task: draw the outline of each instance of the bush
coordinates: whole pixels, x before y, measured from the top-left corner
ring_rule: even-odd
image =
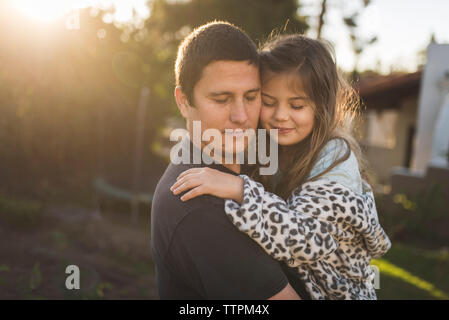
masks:
[[[380,222],[391,239],[406,241],[413,240],[425,241],[437,245],[446,243],[449,239],[449,232],[446,230],[449,225],[449,218],[447,206],[445,202],[444,195],[441,185],[434,183],[427,189],[417,194],[409,194],[407,192],[384,196],[376,195],[376,202],[379,214]]]
[[[42,219],[43,215],[43,208],[42,204],[36,202],[28,201],[6,199],[6,198],[0,195],[0,221],[3,226],[24,228],[28,228],[35,227],[39,225]]]

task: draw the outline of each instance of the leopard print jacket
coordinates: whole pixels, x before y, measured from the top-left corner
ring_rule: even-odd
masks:
[[[274,194],[265,191],[262,185],[252,180],[247,175],[240,175],[244,180],[244,197],[241,205],[232,200],[225,200],[225,212],[234,225],[254,239],[263,249],[275,259],[286,262],[288,266],[295,268],[299,277],[305,284],[306,288],[312,299],[377,299],[373,284],[375,275],[374,271],[370,266],[370,260],[384,255],[391,247],[390,240],[379,223],[373,194],[369,185],[363,180],[364,194],[357,194],[346,187],[334,181],[320,180],[306,183],[296,189],[286,201]]]

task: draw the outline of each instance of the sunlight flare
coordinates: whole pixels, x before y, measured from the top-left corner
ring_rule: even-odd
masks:
[[[32,0],[18,0],[14,1],[15,7],[21,12],[32,19],[44,22],[51,22],[57,20],[61,18],[65,15],[74,10],[82,7],[86,5],[86,1],[66,0],[63,1],[59,0],[42,0],[38,1]]]

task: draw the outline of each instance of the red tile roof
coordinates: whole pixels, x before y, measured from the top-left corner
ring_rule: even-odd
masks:
[[[359,93],[367,108],[373,108],[377,109],[386,108],[397,108],[401,101],[409,97],[418,96],[422,74],[422,70],[417,72],[399,75],[377,76],[368,76],[362,79],[354,86]]]

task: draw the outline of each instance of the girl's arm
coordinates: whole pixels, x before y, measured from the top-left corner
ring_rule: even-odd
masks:
[[[353,193],[343,186],[330,182],[317,181],[306,184],[303,190],[297,189],[292,195],[287,202],[276,195],[265,191],[262,185],[243,175],[238,177],[208,168],[198,168],[188,170],[181,174],[174,186],[177,194],[183,191],[193,188],[186,196],[190,199],[201,194],[211,194],[219,197],[233,199],[238,201],[226,200],[225,205],[226,213],[235,226],[250,236],[263,247],[265,251],[278,260],[285,260],[291,267],[307,262],[319,260],[335,251],[338,247],[338,240],[347,240],[354,237],[354,231],[365,235],[366,243],[369,251],[376,256],[389,249],[389,241],[379,224],[373,222],[371,210],[376,216],[374,199],[371,203]],[[367,203],[374,211],[366,207]]]
[[[298,212],[292,206],[276,195],[265,191],[262,185],[252,180],[246,175],[236,176],[209,168],[192,168],[178,175],[177,182],[170,188],[175,195],[190,190],[180,198],[185,201],[203,194],[209,194],[226,199],[233,199],[225,201],[225,210],[227,215],[240,231],[245,232],[261,245],[268,254],[279,260],[285,260],[291,267],[305,262],[318,260],[336,250],[338,245],[335,235],[344,236],[344,231],[339,230],[331,223],[319,220],[305,212]]]
[[[225,211],[233,223],[241,231],[246,233],[262,246],[264,250],[277,260],[284,260],[292,267],[321,259],[335,251],[338,247],[338,239],[348,239],[352,237],[352,233],[337,228],[336,224],[318,217],[311,209],[316,208],[316,202],[312,207],[298,208],[299,201],[286,201],[274,194],[265,191],[262,185],[244,175],[240,175],[244,180],[244,190],[243,201],[241,205],[231,200],[225,201]],[[333,210],[331,200],[320,199],[324,201],[320,207],[328,206],[329,211]],[[302,199],[301,204],[312,203],[314,199]]]
[[[225,200],[225,211],[236,227],[249,235],[271,255],[278,260],[286,260],[291,267],[307,262],[315,261],[326,257],[338,248],[338,241],[350,241],[355,237],[362,236],[368,253],[373,257],[379,257],[388,251],[391,246],[390,240],[378,222],[377,213],[372,192],[362,195],[358,195],[342,185],[333,181],[319,180],[305,183],[294,191],[287,201],[274,194],[265,191],[262,185],[243,175],[244,183],[244,199],[241,205],[231,200]]]
[[[180,198],[183,202],[204,194],[208,194],[225,199],[231,199],[239,203],[241,203],[243,199],[243,180],[241,177],[226,173],[206,167],[194,168],[186,170],[179,175],[176,182],[170,189],[175,195],[177,195],[185,191],[190,190]]]

